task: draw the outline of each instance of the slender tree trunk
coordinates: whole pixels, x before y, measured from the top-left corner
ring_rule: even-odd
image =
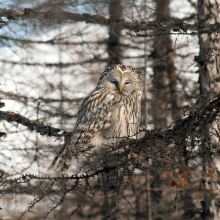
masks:
[[[148,103],[147,99],[148,93],[148,85],[147,62],[147,39],[145,36],[144,43],[144,92],[143,96],[144,100],[144,109],[145,125],[145,129],[148,129]],[[146,198],[147,206],[146,204],[148,215],[148,220],[152,220],[152,205],[151,198],[150,181],[150,170],[147,170],[146,173],[146,178],[145,182],[147,187],[147,200]],[[144,21],[147,22],[147,7],[146,0],[144,0]],[[149,164],[149,160],[148,158],[148,162]],[[146,30],[145,33],[146,35]]]
[[[120,63],[120,44],[119,46],[120,41],[121,29],[116,27],[110,27],[109,30],[109,38],[107,43],[109,56],[108,62],[108,66],[111,65]],[[122,10],[121,4],[121,0],[110,0],[109,5],[109,18],[112,19],[119,19],[121,18]]]
[[[167,67],[167,73],[169,80],[170,99],[170,101],[172,109],[172,114],[174,118],[176,118],[180,112],[180,109],[178,109],[179,105],[178,92],[177,86],[177,82],[174,63],[173,57],[173,53],[172,40],[170,35],[167,35],[166,38],[166,45]]]
[[[167,125],[167,117],[169,112],[164,110],[164,109],[168,108],[169,101],[173,110],[172,113],[174,117],[178,114],[179,110],[175,109],[178,107],[178,92],[177,88],[176,81],[175,69],[173,59],[173,50],[171,37],[168,35],[161,37],[156,37],[154,41],[154,50],[152,54],[154,61],[154,65],[153,69],[154,73],[153,86],[153,95],[152,106],[153,110],[152,112],[154,124],[154,128],[165,128]],[[159,0],[155,0],[156,4],[156,20],[159,21],[164,22],[169,20],[170,16],[169,6],[170,0],[165,0],[161,1]],[[169,96],[169,89],[170,91],[170,99]]]
[[[108,61],[108,66],[115,64],[120,64],[120,41],[121,29],[116,27],[109,27],[109,37],[107,43],[107,47],[109,56]],[[122,14],[122,11],[121,0],[110,0],[109,3],[109,18],[112,19],[120,19]],[[103,220],[106,219],[117,220],[118,210],[116,202],[115,195],[112,195],[109,210],[104,210],[105,215],[110,209],[110,213],[103,217]],[[104,180],[102,185],[106,185],[106,193],[110,193],[115,188],[114,184],[110,183],[113,182],[118,178],[117,175],[117,171],[112,171],[109,175],[109,180]],[[115,165],[113,160],[112,162],[112,166]]]
[[[199,36],[199,40],[200,50],[199,55],[196,59],[199,65],[199,73],[200,91],[201,97],[197,100],[197,104],[204,104],[209,101],[212,97],[213,92],[219,92],[220,84],[220,58],[219,54],[220,46],[220,38],[219,33],[213,33],[211,34],[207,33]],[[220,22],[218,9],[219,3],[215,0],[198,0],[198,21],[201,25],[204,24],[212,24],[218,22]],[[202,217],[204,219],[220,219],[219,205],[219,201],[215,199],[211,202],[205,198],[201,202],[203,210]],[[211,155],[211,149],[214,148],[219,147],[219,123],[214,122],[211,128],[207,128],[204,132],[207,133],[207,138],[209,138],[210,146],[208,146],[210,153],[206,152],[206,155]],[[205,156],[202,158],[203,164],[203,169],[205,173],[207,169],[211,164],[211,160],[213,159],[209,156]],[[212,189],[218,191],[219,185],[213,182],[211,187],[209,183],[209,188],[212,187]],[[206,181],[204,181],[204,185],[207,187]],[[207,150],[207,148],[203,150]]]
[[[170,103],[172,108],[172,113],[175,117],[178,113],[177,106],[178,108],[178,94],[176,78],[175,69],[173,58],[173,50],[171,37],[168,35],[163,36],[155,37],[153,45],[154,49],[152,53],[153,63],[153,70],[154,74],[153,83],[152,96],[153,94],[152,103],[152,114],[154,126],[156,128],[166,128],[168,123],[167,120],[168,115],[170,112],[166,110],[169,106],[168,104]],[[161,22],[167,22],[170,18],[170,12],[169,8],[170,0],[155,0],[156,6],[155,14],[156,16],[155,20]],[[162,197],[167,193],[162,191],[163,190],[155,192],[152,189],[151,194],[151,203],[156,204],[160,203],[164,199]],[[154,181],[150,184],[151,189],[156,188],[162,188],[160,180],[158,175],[158,179]],[[162,208],[159,212],[161,214],[167,212],[167,210]],[[159,163],[155,160],[152,160],[152,165]],[[152,210],[152,219],[154,219],[156,215]],[[150,175],[155,176],[154,172],[152,170]],[[153,211],[154,206],[152,204],[152,209]]]

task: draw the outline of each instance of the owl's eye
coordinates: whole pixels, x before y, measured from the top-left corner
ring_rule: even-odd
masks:
[[[131,83],[128,81],[124,83],[127,85]]]
[[[119,83],[115,80],[113,80],[112,83],[116,85]]]

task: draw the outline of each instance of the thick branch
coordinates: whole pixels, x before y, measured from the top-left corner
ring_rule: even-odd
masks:
[[[36,132],[42,134],[40,135],[44,135],[51,136],[60,137],[66,134],[68,132],[62,132],[64,133],[60,134],[61,130],[56,128],[54,128],[50,126],[45,126],[35,121],[32,121],[23,116],[20,115],[12,112],[8,112],[0,111],[0,120],[5,120],[9,122],[17,122],[17,123],[22,125],[26,127],[30,130],[32,131],[35,130]]]
[[[9,19],[23,18],[24,19],[28,18],[39,19],[50,19],[62,21],[67,21],[84,22],[92,24],[96,24],[104,26],[115,26],[124,29],[136,32],[136,33],[142,31],[149,30],[153,31],[158,30],[162,34],[176,34],[176,32],[180,32],[177,34],[191,34],[196,35],[204,33],[208,33],[219,32],[220,28],[220,23],[208,24],[201,24],[197,23],[191,24],[184,23],[178,20],[171,21],[165,22],[152,21],[146,22],[136,22],[138,21],[130,22],[123,19],[108,19],[102,16],[98,15],[93,15],[84,13],[80,14],[64,12],[51,12],[53,11],[43,12],[35,11],[29,8],[25,8],[23,11],[19,10],[14,10],[0,9],[0,17],[6,17]],[[152,35],[147,33],[148,37]],[[188,33],[189,30],[192,33]]]

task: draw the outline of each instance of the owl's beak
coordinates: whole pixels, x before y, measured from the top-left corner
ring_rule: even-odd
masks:
[[[121,94],[122,92],[122,88],[120,86],[119,91]]]

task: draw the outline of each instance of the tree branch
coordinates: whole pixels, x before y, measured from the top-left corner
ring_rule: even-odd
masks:
[[[91,63],[89,64],[96,62],[104,62],[108,61],[108,58],[101,58],[99,59],[100,56],[99,56],[92,59],[91,59],[79,62],[63,63],[47,63],[25,62],[20,62],[5,60],[0,59],[0,63],[15,65],[30,66],[38,66],[55,67],[66,68],[70,66],[86,64],[87,63]],[[143,55],[139,55],[137,56],[121,56],[121,58],[126,59],[132,59],[137,58],[139,59],[144,57]]]
[[[69,132],[63,131],[63,133],[61,134],[60,135],[61,129],[54,128],[50,126],[45,126],[35,121],[32,121],[23,116],[20,115],[13,112],[10,112],[0,111],[0,120],[5,120],[9,122],[16,122],[28,128],[29,130],[34,131],[41,134],[42,135],[53,136],[57,137],[61,137],[67,134]]]
[[[194,129],[200,129],[204,123],[207,125],[212,123],[216,118],[217,114],[219,114],[220,108],[220,94],[216,94],[215,97],[203,106],[197,107],[190,107],[191,111],[188,117],[184,117],[183,119],[176,121],[173,129],[167,129],[163,132],[164,134],[169,136],[171,133],[175,134],[178,130],[182,130],[184,126],[188,128],[191,127]],[[9,122],[16,122],[26,127],[30,130],[32,131],[34,130],[42,135],[53,136],[58,137],[67,136],[71,133],[66,131],[65,132],[64,130],[62,134],[58,134],[61,132],[61,129],[50,127],[52,126],[45,126],[35,121],[32,121],[23,116],[20,115],[13,112],[4,111],[0,111],[0,120],[5,120]],[[148,138],[151,132],[149,131],[148,136]],[[139,139],[139,141],[143,141],[143,139]],[[152,131],[153,135],[154,131]],[[189,129],[188,132],[190,131]]]
[[[41,63],[31,62],[33,63],[27,62],[18,62],[6,60],[0,60],[1,63],[14,65],[18,65],[33,66],[40,66],[53,67],[66,68],[70,66],[86,64],[86,63],[99,62],[106,62],[107,60],[106,58],[102,59],[99,59],[97,56],[96,58],[83,61],[79,62],[61,63],[62,62],[58,63]]]
[[[7,97],[8,97],[13,100],[19,100],[20,102],[27,103],[29,101],[36,102],[40,101],[46,103],[63,102],[80,102],[84,100],[85,98],[86,97],[78,98],[74,98],[70,99],[66,98],[59,99],[47,98],[39,97],[37,98],[29,96],[25,96],[20,94],[16,94],[8,92],[0,91],[0,94],[4,95],[4,100],[6,96]],[[1,108],[1,104],[0,102],[0,106]]]
[[[155,30],[159,31],[160,35],[167,34],[176,34],[178,31],[178,34],[186,34],[197,35],[205,33],[211,33],[220,31],[220,23],[208,24],[199,24],[201,23],[188,24],[176,19],[174,21],[162,22],[155,21],[143,22],[144,21],[138,22],[137,21],[131,22],[127,21],[123,19],[108,19],[103,16],[99,15],[93,15],[84,13],[82,14],[63,12],[51,12],[53,11],[43,12],[35,11],[29,8],[25,8],[23,11],[19,10],[14,10],[0,9],[0,17],[6,17],[10,20],[11,19],[15,20],[15,18],[20,18],[27,19],[25,18],[40,19],[50,19],[60,21],[67,21],[84,22],[92,24],[97,24],[103,26],[114,26],[131,31],[137,32],[148,30],[155,31]],[[151,36],[151,34],[147,33],[148,36]],[[188,33],[189,30],[192,33]]]
[[[60,45],[75,45],[92,44],[96,44],[100,45],[101,44],[105,44],[105,41],[104,40],[100,41],[94,41],[78,42],[64,41],[60,40],[52,39],[46,41],[36,40],[32,40],[24,39],[9,37],[1,35],[0,34],[0,38],[6,40],[14,41],[23,43],[38,44],[43,44]]]

